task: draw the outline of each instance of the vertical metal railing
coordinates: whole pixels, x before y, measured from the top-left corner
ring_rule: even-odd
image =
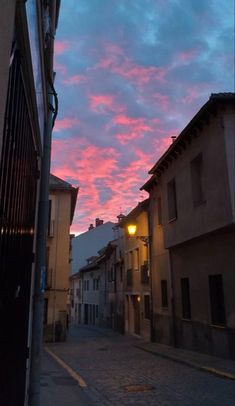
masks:
[[[28,325],[30,298],[31,275],[32,269],[34,233],[36,206],[37,178],[37,158],[22,76],[20,55],[16,50],[9,72],[8,91],[5,114],[2,152],[0,166],[0,304],[1,326],[0,342],[1,350],[1,370],[5,371],[0,382],[4,386],[0,390],[2,396],[9,400],[4,404],[21,404],[19,400],[24,398],[24,385],[26,368]],[[14,381],[14,391],[10,389]],[[19,403],[14,403],[16,398]]]

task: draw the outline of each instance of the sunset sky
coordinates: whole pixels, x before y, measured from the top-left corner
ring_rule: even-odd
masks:
[[[59,97],[59,112],[53,135],[53,143],[51,172],[61,178],[80,188],[72,231],[78,234],[85,231],[97,216],[105,221],[116,221],[116,216],[122,212],[126,214],[140,201],[145,197],[139,189],[149,177],[148,172],[171,142],[171,136],[179,133],[193,116],[208,99],[211,93],[234,91],[234,0],[62,0],[55,46],[56,91]]]

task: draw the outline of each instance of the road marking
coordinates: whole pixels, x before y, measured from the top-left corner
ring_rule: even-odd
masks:
[[[44,347],[45,351],[55,359],[72,377],[72,378],[78,382],[79,386],[83,388],[87,387],[87,385],[86,383],[80,375],[68,365],[59,357],[51,350],[47,347]]]

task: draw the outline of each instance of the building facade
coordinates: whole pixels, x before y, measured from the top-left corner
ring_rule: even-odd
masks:
[[[125,229],[125,280],[124,284],[125,306],[125,332],[128,333],[138,335],[145,339],[150,340],[152,332],[152,309],[150,255],[149,224],[148,219],[149,201],[148,199],[137,205],[122,221],[120,225]],[[129,236],[126,230],[129,224],[135,224],[137,229],[136,236]]]
[[[112,222],[103,223],[103,221],[97,218],[95,225],[96,226],[90,225],[89,230],[73,238],[72,243],[72,261],[71,266],[72,274],[78,273],[79,269],[87,265],[87,258],[94,256],[96,256],[98,251],[102,249],[108,242],[114,239],[114,232],[113,227],[116,225]]]
[[[47,341],[63,341],[66,337],[69,311],[69,282],[70,260],[70,226],[72,222],[77,198],[78,188],[74,188],[68,183],[51,174],[50,176],[49,215],[47,251],[47,265],[44,304],[44,339]]]
[[[151,170],[152,178],[146,189],[150,189],[150,200],[154,199],[162,206],[152,210],[153,238],[153,254],[157,251],[159,228],[159,220],[158,216],[160,211],[164,241],[163,253],[166,249],[169,254],[169,262],[165,254],[164,265],[154,257],[155,274],[164,272],[164,277],[167,282],[167,294],[172,296],[170,312],[172,316],[172,333],[173,341],[178,346],[219,356],[235,357],[235,298],[234,294],[235,278],[235,255],[234,250],[235,228],[234,205],[234,187],[235,113],[234,108],[235,98],[234,94],[214,94],[195,116]],[[160,294],[164,294],[158,279],[158,286],[154,287]],[[157,293],[154,308],[158,308]],[[168,281],[172,287],[169,293]],[[161,335],[160,330],[157,335]]]

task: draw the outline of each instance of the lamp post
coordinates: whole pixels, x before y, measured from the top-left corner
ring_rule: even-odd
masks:
[[[152,286],[152,276],[151,263],[150,250],[151,236],[148,236],[136,235],[137,229],[137,225],[134,223],[132,223],[127,225],[127,229],[129,237],[134,237],[144,242],[147,247],[148,251],[148,272],[149,276],[150,292],[150,339],[152,343],[154,340],[154,335],[153,314],[153,307]]]

